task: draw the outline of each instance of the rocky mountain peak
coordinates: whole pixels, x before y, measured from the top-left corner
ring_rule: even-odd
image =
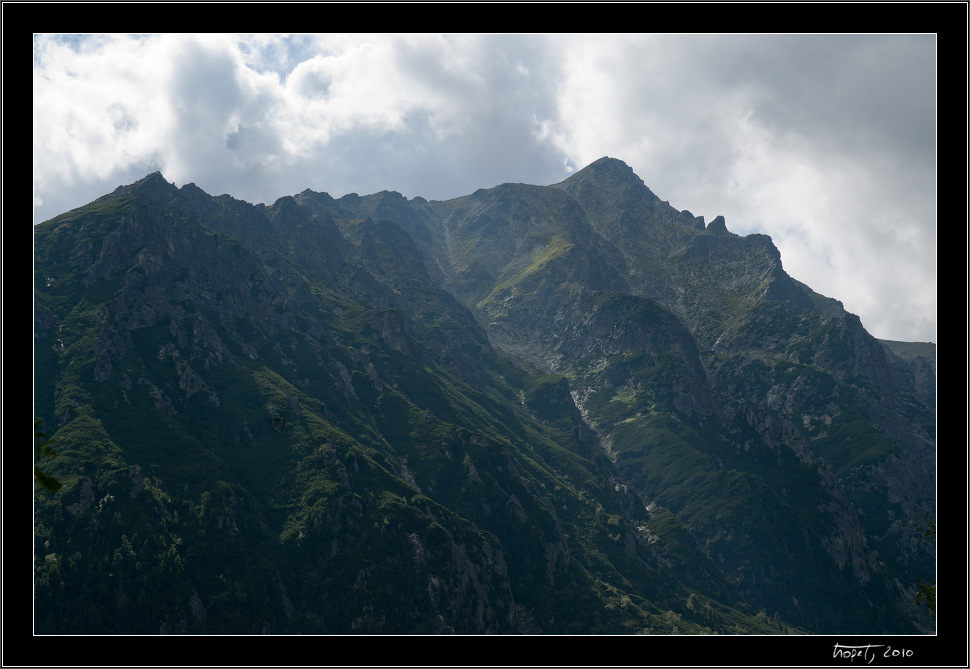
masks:
[[[636,175],[631,167],[621,160],[609,157],[604,157],[595,161],[558,184],[553,185],[573,193],[593,187],[614,191],[624,190],[632,188],[637,189],[642,188],[650,192],[640,177]]]
[[[156,200],[160,197],[170,197],[178,193],[178,189],[164,178],[160,172],[156,171],[133,183],[119,186],[110,193],[96,199],[92,203],[103,203],[125,197],[138,196]]]
[[[605,156],[591,163],[586,167],[577,172],[574,176],[583,175],[595,175],[601,178],[608,176],[616,179],[642,183],[642,180],[636,175],[631,167],[622,160]]]
[[[154,197],[164,196],[169,197],[175,195],[178,191],[177,187],[172,183],[168,182],[160,172],[156,171],[148,175],[144,178],[132,184],[131,188],[132,192],[145,196]]]
[[[720,234],[724,234],[729,232],[726,226],[725,218],[721,215],[719,215],[709,223],[706,229],[710,232]]]
[[[313,214],[321,214],[329,211],[336,206],[336,202],[332,196],[325,192],[316,192],[310,189],[306,189],[293,197],[297,203],[306,208]]]

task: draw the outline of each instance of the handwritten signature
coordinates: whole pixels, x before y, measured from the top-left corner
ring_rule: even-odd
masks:
[[[865,664],[871,664],[876,657],[880,656],[884,658],[907,658],[913,656],[913,650],[907,649],[894,648],[888,645],[874,645],[870,644],[862,646],[848,646],[836,643],[834,647],[833,658],[847,659],[851,661],[858,659],[863,660]]]

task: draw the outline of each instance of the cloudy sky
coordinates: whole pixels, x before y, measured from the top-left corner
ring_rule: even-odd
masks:
[[[410,198],[447,199],[506,182],[551,185],[606,154],[625,161],[661,199],[709,220],[724,214],[730,231],[771,235],[789,274],[859,315],[870,334],[885,339],[937,342],[936,197],[937,38],[933,35],[449,35],[427,34],[381,35],[37,35],[33,42],[33,144],[34,220],[36,224],[158,170],[178,186],[193,182],[208,192],[266,204],[308,188],[333,195],[395,190]]]

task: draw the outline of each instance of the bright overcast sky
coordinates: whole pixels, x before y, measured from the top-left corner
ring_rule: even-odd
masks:
[[[395,190],[410,198],[447,199],[506,182],[551,185],[606,154],[628,163],[658,197],[709,220],[723,214],[732,233],[768,233],[780,250],[787,273],[823,294],[841,300],[876,338],[937,342],[936,182],[937,44],[936,35],[269,35],[169,34],[141,36],[35,35],[33,66],[34,216],[39,223],[157,170],[178,186],[193,182],[208,192],[266,204],[308,188],[338,196]]]

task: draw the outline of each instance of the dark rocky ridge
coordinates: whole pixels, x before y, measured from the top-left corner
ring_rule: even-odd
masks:
[[[150,620],[130,629],[106,614],[93,593],[80,595],[103,631],[428,631],[432,632],[705,631],[915,632],[934,623],[913,604],[916,582],[933,578],[934,551],[911,526],[935,509],[935,358],[872,338],[840,304],[789,278],[768,236],[731,234],[720,216],[710,223],[661,201],[622,161],[603,158],[554,187],[504,184],[443,203],[386,192],[337,199],[308,190],[265,207],[169,184],[157,173],[35,229],[35,404],[65,448],[53,470],[68,481],[58,499],[39,498],[41,562],[38,624],[64,630],[47,585],[69,571],[133,600],[145,595],[135,561],[171,587]],[[230,612],[239,592],[263,592],[251,615]],[[206,552],[234,566],[228,581],[199,558]],[[122,488],[130,501],[116,524],[108,513]],[[129,496],[131,468],[149,473]],[[106,556],[84,565],[75,553]]]

